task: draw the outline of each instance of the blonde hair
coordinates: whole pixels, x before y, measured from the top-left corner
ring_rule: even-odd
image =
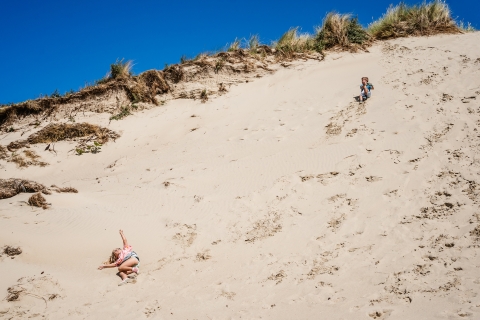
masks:
[[[121,248],[115,248],[112,252],[109,258],[105,261],[104,260],[104,264],[109,264],[113,263],[118,259],[115,253],[117,250],[121,250]]]

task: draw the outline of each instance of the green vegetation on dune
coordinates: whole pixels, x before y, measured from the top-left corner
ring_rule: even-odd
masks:
[[[378,20],[372,23],[368,28],[368,32],[376,39],[386,39],[410,36],[420,36],[431,35],[441,33],[458,33],[462,31],[452,17],[448,6],[444,1],[436,0],[429,3],[425,2],[419,5],[408,6],[404,2],[396,6],[391,6],[383,16]]]

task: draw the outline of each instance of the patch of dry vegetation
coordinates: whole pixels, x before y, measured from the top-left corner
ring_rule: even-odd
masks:
[[[27,180],[19,179],[0,179],[0,199],[4,199],[12,197],[20,193],[29,193],[42,192],[48,189],[45,186],[36,182]]]
[[[45,198],[43,197],[41,193],[35,193],[35,194],[31,196],[28,200],[28,204],[31,206],[40,207],[44,209],[44,210],[48,208],[48,203],[47,203]]]
[[[72,187],[66,187],[62,188],[55,185],[51,185],[52,190],[53,190],[58,193],[78,193],[78,190]]]
[[[78,190],[72,187],[59,187],[53,184],[50,189],[41,184],[36,182],[27,180],[19,179],[11,179],[0,179],[0,200],[10,198],[20,193],[42,193],[48,195],[50,195],[52,191],[59,193],[78,193]]]
[[[332,12],[327,14],[327,15],[323,21],[322,27],[318,29],[315,39],[317,49],[320,50],[335,48],[342,50],[355,51],[360,48],[364,49],[371,44],[372,38],[359,23],[357,18],[347,14],[341,14]]]
[[[20,247],[16,247],[8,246],[8,245],[3,248],[3,253],[7,255],[8,256],[12,257],[18,255],[20,255],[22,253],[22,249]]]
[[[0,160],[6,160],[8,157],[8,149],[5,147],[1,145],[0,146]]]
[[[451,15],[448,5],[443,1],[438,0],[428,3],[425,2],[419,5],[410,6],[402,2],[396,6],[392,6],[387,10],[386,14],[377,21],[373,22],[368,28],[369,33],[377,39],[386,39],[411,36],[425,36],[443,33],[457,33],[461,32]]]
[[[23,153],[25,156],[24,158],[21,154],[14,152],[12,153],[11,157],[6,159],[8,162],[12,162],[16,164],[18,168],[25,168],[31,166],[37,166],[44,167],[48,165],[48,163],[43,161],[37,160],[41,157],[39,155],[34,152],[36,151],[28,150],[24,150]]]
[[[35,133],[29,136],[27,140],[29,144],[46,143],[53,143],[65,140],[71,140],[77,138],[89,137],[104,144],[110,140],[114,140],[120,136],[113,131],[100,126],[87,123],[75,123],[71,124],[65,123],[52,123]]]
[[[31,135],[25,140],[12,141],[7,147],[8,150],[14,152],[11,157],[5,156],[8,162],[9,161],[15,162],[19,167],[25,167],[31,165],[45,166],[47,163],[36,160],[40,157],[33,151],[27,150],[23,151],[25,155],[28,159],[24,159],[20,154],[15,153],[18,149],[26,147],[30,144],[47,143],[53,143],[65,140],[76,140],[80,138],[80,145],[84,144],[90,141],[95,141],[100,145],[111,140],[115,141],[120,135],[110,129],[86,123],[75,123],[71,124],[67,123],[52,123],[35,133]],[[2,149],[0,149],[0,159],[2,156]]]

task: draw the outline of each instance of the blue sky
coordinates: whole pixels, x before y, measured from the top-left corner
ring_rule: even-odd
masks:
[[[217,1],[155,1],[65,0],[61,1],[45,0],[1,0],[0,5],[0,104],[36,98],[41,94],[50,94],[56,89],[63,93],[71,89],[76,90],[104,76],[109,71],[109,65],[119,58],[135,60],[134,72],[138,73],[152,68],[163,69],[164,65],[178,62],[182,55],[192,57],[201,52],[218,50],[236,38],[246,38],[253,34],[258,34],[263,43],[270,43],[291,27],[298,26],[305,32],[313,32],[315,26],[319,25],[327,12],[334,10],[343,13],[351,13],[358,16],[360,22],[365,26],[382,15],[391,3],[398,4],[391,1],[302,1],[269,1],[253,0],[233,1],[229,0]],[[480,30],[480,0],[449,0],[453,16],[472,23],[476,28]],[[404,1],[410,5],[420,1]]]

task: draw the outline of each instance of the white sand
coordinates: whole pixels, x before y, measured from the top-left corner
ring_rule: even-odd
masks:
[[[0,201],[0,245],[20,246],[24,252],[12,260],[4,254],[0,259],[0,296],[7,295],[7,288],[18,283],[32,295],[22,294],[16,302],[0,301],[0,318],[97,319],[102,318],[217,319],[480,319],[480,242],[469,232],[480,224],[479,172],[480,80],[480,33],[470,34],[401,39],[376,44],[368,53],[328,54],[326,61],[299,62],[249,83],[231,87],[229,92],[204,104],[190,100],[177,100],[108,124],[108,115],[90,113],[75,120],[105,125],[123,135],[115,142],[107,143],[99,154],[73,155],[73,142],[56,143],[57,155],[43,151],[45,145],[31,146],[51,165],[20,170],[11,163],[1,162],[1,178],[27,178],[47,185],[72,186],[80,193],[45,196],[52,205],[48,210],[33,209],[24,203],[31,194],[22,194]],[[122,228],[141,259],[141,273],[136,283],[119,287],[115,269],[95,270],[121,242],[117,230]],[[359,94],[360,76],[369,76],[376,89],[364,108],[353,100]],[[20,138],[18,133],[0,136],[3,145]],[[339,135],[325,133],[328,128],[341,128]]]

